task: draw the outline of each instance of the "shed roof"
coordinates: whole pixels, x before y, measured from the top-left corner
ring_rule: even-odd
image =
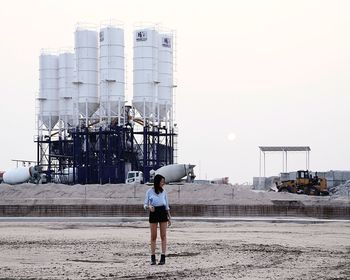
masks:
[[[260,151],[264,152],[268,152],[289,151],[296,151],[294,152],[301,151],[311,151],[311,148],[308,146],[259,146]]]

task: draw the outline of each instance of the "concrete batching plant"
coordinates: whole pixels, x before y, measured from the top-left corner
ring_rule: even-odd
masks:
[[[176,133],[173,118],[173,78],[174,36],[172,32],[165,32],[155,28],[138,28],[134,31],[133,42],[134,46],[133,93],[132,105],[128,105],[125,96],[125,74],[124,31],[121,26],[109,24],[99,27],[101,29],[79,26],[74,33],[75,43],[74,52],[66,52],[55,53],[44,51],[40,56],[40,87],[38,101],[37,161],[46,174],[48,181],[60,178],[70,178],[71,183],[123,183],[129,170],[142,171],[147,182],[150,170],[155,170],[163,166],[175,163],[176,141]]]

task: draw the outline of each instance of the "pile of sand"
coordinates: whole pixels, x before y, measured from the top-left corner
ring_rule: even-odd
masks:
[[[143,185],[110,184],[102,185],[76,185],[72,186],[60,184],[46,184],[40,185],[28,184],[14,185],[0,184],[0,204],[4,205],[19,204],[62,204],[66,205],[73,204],[125,204],[142,205],[146,191],[151,186]],[[248,205],[271,205],[277,200],[287,200],[300,201],[305,205],[322,205],[348,203],[347,192],[345,197],[341,195],[346,193],[342,191],[335,192],[336,195],[328,196],[312,196],[273,192],[252,190],[252,186],[244,185],[195,184],[186,184],[182,185],[166,185],[165,188],[169,197],[170,204],[197,204],[220,205],[225,204]]]

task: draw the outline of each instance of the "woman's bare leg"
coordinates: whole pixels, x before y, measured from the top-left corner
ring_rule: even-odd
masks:
[[[157,223],[150,223],[151,240],[150,245],[151,243],[151,255],[154,255],[155,253],[156,247],[157,231]]]
[[[161,222],[160,224],[160,228],[161,244],[162,254],[165,254],[166,253],[167,241],[167,237],[166,233],[167,229],[167,222]]]

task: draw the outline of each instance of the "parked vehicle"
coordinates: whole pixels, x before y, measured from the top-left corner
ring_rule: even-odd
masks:
[[[128,184],[135,184],[133,183],[143,184],[144,182],[143,176],[143,172],[139,171],[130,171],[127,173],[127,177],[125,183]]]
[[[309,170],[297,170],[297,175],[295,180],[289,180],[278,182],[276,182],[276,186],[279,192],[287,192],[300,194],[313,195],[329,195],[327,184],[327,180],[324,178],[319,178],[316,171],[314,178]]]
[[[9,184],[13,185],[18,184],[29,182],[36,183],[38,183],[41,177],[40,174],[40,168],[37,166],[29,166],[27,167],[18,167],[5,172],[3,174],[2,179],[3,177],[3,182]]]
[[[195,165],[187,164],[173,164],[167,165],[159,168],[159,169],[150,171],[150,176],[152,179],[155,175],[159,174],[165,177],[166,183],[178,182],[186,176],[186,182],[192,182],[196,176],[194,174],[194,169]],[[143,184],[144,180],[143,173],[140,171],[129,171],[127,175],[126,184],[140,183]]]

